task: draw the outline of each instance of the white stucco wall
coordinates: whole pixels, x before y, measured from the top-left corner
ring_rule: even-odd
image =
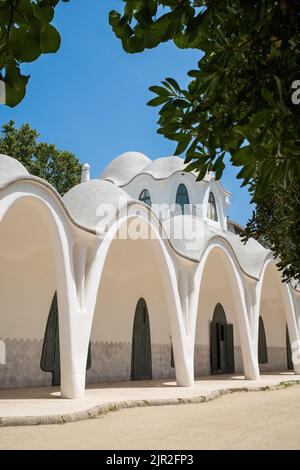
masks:
[[[148,189],[151,199],[152,205],[159,204],[166,204],[172,206],[176,201],[176,195],[178,187],[181,183],[186,186],[189,196],[190,204],[197,207],[197,215],[205,220],[212,226],[218,229],[227,227],[226,215],[228,203],[228,198],[217,182],[213,178],[208,182],[203,181],[197,182],[192,174],[181,173],[177,173],[167,179],[159,180],[154,179],[150,175],[142,174],[137,176],[128,184],[122,188],[133,198],[138,199],[143,189]],[[208,195],[211,190],[214,194],[219,218],[218,222],[214,222],[207,218]]]
[[[140,298],[144,298],[147,304],[149,316],[152,348],[152,361],[153,377],[174,374],[174,369],[170,370],[170,329],[164,291],[161,282],[160,276],[151,247],[151,241],[145,240],[114,240],[105,263],[104,271],[99,288],[91,335],[93,355],[93,369],[88,374],[88,379],[105,379],[108,372],[103,365],[109,361],[110,379],[125,378],[130,378],[131,350],[134,316],[137,303]],[[97,348],[102,350],[102,357],[96,353]],[[108,360],[107,356],[113,355],[112,350],[115,356]]]
[[[286,336],[286,327],[287,323],[286,314],[280,291],[280,286],[275,276],[278,275],[271,269],[267,269],[262,290],[260,308],[260,314],[264,323],[268,354],[268,364],[260,364],[260,368],[262,371],[267,370],[281,370],[286,369],[287,365]]]
[[[0,387],[48,384],[51,376],[41,371],[39,365],[45,328],[53,295],[56,288],[53,258],[47,233],[47,229],[39,218],[37,212],[28,210],[30,206],[24,202],[15,204],[0,225],[0,338],[6,342],[6,365],[0,366]]]

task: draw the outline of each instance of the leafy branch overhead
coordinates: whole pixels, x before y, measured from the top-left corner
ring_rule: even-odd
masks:
[[[54,16],[55,8],[60,0],[0,0],[0,79],[5,82],[6,90],[6,104],[12,107],[16,106],[24,97],[29,76],[22,74],[20,64],[27,62],[34,62],[41,54],[54,53],[59,49],[61,40],[60,35],[56,29],[51,23]],[[68,0],[61,0],[64,2],[70,1]]]
[[[199,49],[199,61],[196,67],[188,72],[190,79],[188,87],[183,89],[173,78],[166,78],[160,85],[149,88],[155,95],[148,105],[160,107],[158,132],[177,144],[175,153],[184,154],[190,170],[197,170],[201,180],[207,171],[215,171],[217,179],[221,177],[225,166],[225,155],[229,153],[232,164],[239,167],[239,177],[243,185],[247,185],[258,208],[248,226],[248,234],[259,228],[281,260],[280,268],[288,280],[293,275],[300,279],[299,263],[300,255],[299,234],[295,240],[294,230],[286,244],[279,242],[281,236],[280,225],[287,223],[282,204],[286,203],[285,197],[272,198],[273,192],[297,194],[300,180],[300,0],[176,0],[123,0],[124,7],[122,13],[115,11],[110,12],[110,23],[115,34],[121,41],[125,51],[133,53],[156,47],[161,43],[171,41],[179,48]],[[297,198],[290,213],[289,225],[299,223],[300,205]],[[273,206],[265,211],[265,204],[269,199]],[[275,237],[271,231],[276,226],[278,230]]]
[[[185,153],[187,162],[194,162],[192,168],[200,171],[200,179],[208,171],[216,171],[217,179],[222,176],[225,152],[229,152],[233,164],[242,167],[239,175],[245,185],[255,180],[255,196],[263,195],[269,183],[300,174],[300,107],[292,103],[292,83],[300,77],[300,20],[299,11],[300,1],[282,0],[228,0],[220,3],[214,0],[150,1],[127,0],[125,4],[123,15],[115,11],[110,12],[110,23],[116,35],[121,39],[123,47],[128,53],[139,52],[170,40],[179,48],[197,48],[201,56],[196,69],[187,72],[191,79],[187,89],[182,89],[174,79],[167,78],[161,85],[149,88],[157,96],[148,103],[152,106],[161,106],[158,132],[177,143],[176,154]]]

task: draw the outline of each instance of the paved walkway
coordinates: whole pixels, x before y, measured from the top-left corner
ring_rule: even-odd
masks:
[[[88,385],[83,400],[74,400],[60,399],[60,389],[52,387],[0,390],[0,426],[39,424],[54,424],[74,421],[91,418],[117,409],[141,406],[189,403],[197,403],[211,400],[221,395],[240,390],[248,391],[257,390],[262,390],[269,387],[275,387],[284,382],[300,382],[300,375],[296,375],[292,372],[285,372],[269,374],[264,373],[258,381],[245,380],[243,376],[210,376],[197,379],[192,387],[178,387],[174,381],[163,381],[159,380],[135,382],[104,383]]]

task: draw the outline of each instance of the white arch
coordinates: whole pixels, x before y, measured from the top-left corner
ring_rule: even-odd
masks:
[[[281,276],[279,272],[276,267],[276,261],[273,259],[268,259],[265,264],[262,271],[257,287],[257,302],[258,308],[256,312],[256,316],[255,321],[256,329],[255,333],[256,337],[256,345],[258,341],[258,326],[259,324],[258,319],[260,312],[263,288],[265,282],[265,278],[268,271],[271,271],[272,275],[276,281],[278,288],[280,299],[282,300],[284,309],[284,314],[288,328],[291,344],[298,344],[297,348],[293,348],[294,351],[300,351],[299,344],[300,337],[297,325],[296,313],[295,312],[294,305],[290,288],[287,284],[282,282]],[[294,370],[296,374],[300,374],[300,364],[294,363]]]
[[[81,396],[80,389],[80,385],[78,385],[76,365],[76,348],[74,330],[76,330],[76,319],[71,317],[74,313],[78,311],[77,304],[76,290],[72,263],[72,234],[67,225],[65,216],[62,209],[58,203],[57,198],[41,185],[31,182],[25,182],[21,181],[1,191],[0,208],[0,223],[14,205],[19,201],[29,201],[34,205],[38,205],[43,210],[38,214],[45,220],[50,238],[53,252],[57,283],[57,289],[59,309],[61,377],[61,392],[63,397],[70,398]]]
[[[97,294],[103,273],[105,262],[109,252],[112,243],[117,233],[125,223],[135,220],[139,220],[148,226],[154,234],[154,240],[149,240],[153,249],[153,251],[162,280],[163,288],[166,294],[167,307],[176,367],[176,377],[178,385],[183,386],[190,386],[193,382],[193,377],[191,373],[189,360],[188,347],[177,284],[176,271],[174,265],[163,240],[162,240],[156,227],[152,224],[144,217],[140,215],[130,215],[121,218],[111,226],[102,242],[98,246],[86,284],[86,298],[88,302],[87,311],[91,312],[89,333],[91,333],[92,325],[96,302]],[[86,349],[88,345],[88,337],[86,340]]]
[[[222,239],[214,239],[207,246],[197,268],[195,276],[195,284],[196,294],[193,299],[193,305],[191,311],[191,328],[193,339],[195,345],[196,327],[199,300],[204,270],[211,253],[217,250],[223,258],[226,271],[229,280],[236,311],[236,317],[241,345],[244,372],[245,378],[256,380],[259,378],[259,369],[253,355],[253,345],[247,312],[244,289],[241,277],[239,273],[240,268],[232,251]]]

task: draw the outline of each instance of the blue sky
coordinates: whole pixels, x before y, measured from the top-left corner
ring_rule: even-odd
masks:
[[[82,0],[71,0],[70,3],[61,3],[57,9],[54,23],[60,32],[62,39],[62,46],[57,54],[41,56],[35,63],[27,64],[22,70],[31,76],[24,101],[14,109],[0,106],[0,123],[13,119],[19,125],[26,122],[39,131],[41,140],[56,144],[58,148],[74,152],[82,162],[90,163],[92,170],[92,177],[97,177],[110,160],[126,151],[133,150],[142,152],[152,159],[172,155],[175,149],[174,143],[157,134],[157,108],[150,108],[146,104],[152,96],[148,88],[168,76],[174,77],[184,87],[187,82],[186,72],[195,66],[199,57],[199,51],[179,50],[171,43],[165,44],[156,49],[133,55],[126,54],[112,32],[108,23],[108,11],[122,7],[122,1],[85,0],[84,5]],[[222,179],[223,185],[233,193],[232,203],[229,213],[230,217],[241,223],[245,223],[251,212],[247,190],[240,188],[240,183],[236,179],[236,171],[229,164]]]

